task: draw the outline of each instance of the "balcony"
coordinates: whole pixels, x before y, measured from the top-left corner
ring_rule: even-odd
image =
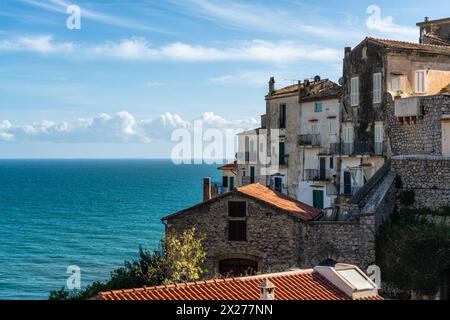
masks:
[[[420,117],[422,116],[422,112],[420,104],[420,97],[408,97],[410,98],[396,99],[395,102],[395,117],[402,119],[402,120],[406,118],[407,119]]]
[[[309,146],[316,147],[321,145],[321,141],[320,136],[319,134],[309,134],[307,135],[300,135],[299,138],[299,145],[304,146]]]
[[[331,154],[340,154],[349,156],[356,155],[370,155],[383,156],[385,152],[385,142],[376,142],[374,143],[336,143],[330,144],[330,148]]]
[[[332,178],[332,174],[330,170],[310,169],[305,169],[305,181],[330,181]]]

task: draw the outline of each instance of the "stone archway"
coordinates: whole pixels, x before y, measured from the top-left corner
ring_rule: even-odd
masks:
[[[215,273],[225,277],[231,277],[248,276],[257,274],[262,272],[263,267],[263,263],[262,258],[256,256],[244,254],[236,254],[232,255],[226,255],[215,258]]]

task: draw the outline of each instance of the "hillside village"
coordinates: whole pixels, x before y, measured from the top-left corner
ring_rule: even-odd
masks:
[[[206,236],[204,243],[207,256],[209,277],[221,275],[256,275],[289,272],[300,269],[320,271],[325,268],[334,275],[345,264],[357,266],[355,270],[364,270],[377,263],[377,233],[401,204],[398,196],[412,191],[415,195],[411,208],[437,210],[450,205],[450,19],[432,20],[427,18],[419,24],[418,43],[371,38],[365,38],[356,47],[343,49],[343,73],[339,83],[317,76],[283,88],[277,88],[275,78],[269,80],[265,111],[259,128],[238,134],[239,150],[235,161],[219,168],[223,173],[223,183],[213,183],[210,178],[204,178],[204,202],[162,219],[168,231],[181,231],[193,227]],[[440,289],[440,298],[449,299],[448,270],[442,270],[443,284]],[[205,282],[198,287],[213,293],[217,283]],[[176,287],[161,288],[161,294],[177,291]],[[270,286],[265,282],[261,292],[270,296]],[[338,287],[335,277],[328,278],[326,271],[323,276]],[[360,297],[378,297],[377,291],[371,291],[370,295]],[[365,289],[353,287],[353,292],[361,292]]]

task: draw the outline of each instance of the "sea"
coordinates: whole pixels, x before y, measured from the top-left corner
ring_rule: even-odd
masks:
[[[202,201],[202,178],[208,176],[216,180],[220,178],[220,173],[217,169],[218,165],[175,165],[169,160],[0,160],[0,300],[28,299],[35,300],[47,299],[50,291],[60,289],[66,285],[69,267],[79,268],[82,288],[93,282],[107,280],[112,270],[123,265],[124,261],[136,258],[140,247],[158,249],[165,227],[159,219]]]

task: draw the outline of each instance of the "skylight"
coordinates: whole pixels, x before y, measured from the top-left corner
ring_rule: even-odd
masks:
[[[354,269],[345,269],[343,270],[338,270],[337,273],[342,276],[342,277],[353,285],[358,291],[363,290],[369,290],[374,289],[374,288],[373,284],[368,281],[358,270]]]

